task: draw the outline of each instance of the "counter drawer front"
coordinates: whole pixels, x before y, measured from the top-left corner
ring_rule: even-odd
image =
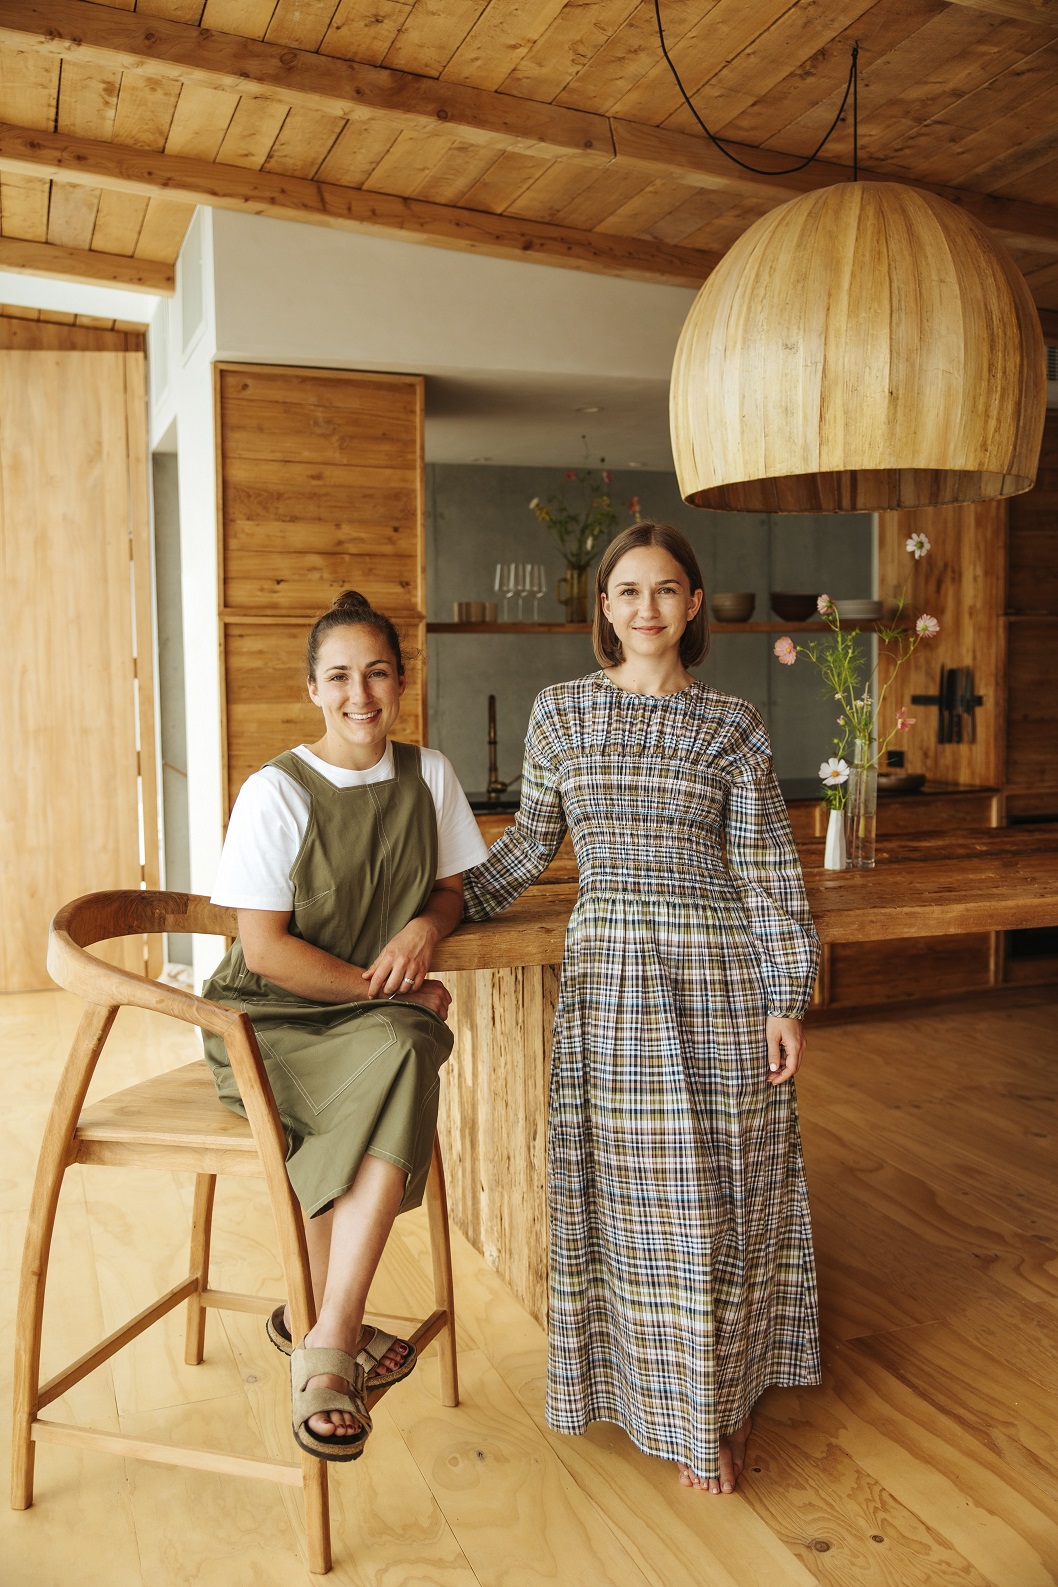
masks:
[[[988,988],[993,981],[993,938],[991,933],[974,933],[880,942],[833,944],[829,953],[829,1007],[853,1007],[943,996],[958,992]]]

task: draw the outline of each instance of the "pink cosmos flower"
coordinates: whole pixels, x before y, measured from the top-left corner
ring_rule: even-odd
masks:
[[[797,661],[797,647],[789,636],[783,636],[774,643],[773,652],[781,664],[791,666]]]
[[[613,473],[605,468],[602,472],[602,478],[605,484],[610,484],[613,480]]]
[[[918,719],[909,715],[906,707],[902,707],[898,709],[896,717],[896,724],[898,731],[909,731]]]
[[[916,621],[916,632],[922,637],[935,637],[939,632],[940,626],[938,621],[930,615],[924,614]]]
[[[833,603],[828,594],[821,594],[817,600],[817,610],[819,614],[825,616],[829,614],[833,607]]]
[[[570,481],[576,481],[578,477],[577,471],[569,467],[565,472],[565,478]]]

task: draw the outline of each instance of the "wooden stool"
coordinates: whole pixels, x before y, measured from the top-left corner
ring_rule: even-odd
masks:
[[[57,983],[85,999],[85,1009],[52,1104],[39,1158],[23,1255],[16,1326],[11,1506],[22,1510],[33,1503],[34,1443],[47,1441],[137,1458],[301,1486],[304,1496],[310,1572],[323,1574],[331,1568],[327,1464],[304,1452],[296,1464],[163,1443],[47,1420],[38,1413],[160,1318],[187,1301],[185,1360],[193,1366],[203,1360],[206,1309],[211,1307],[268,1314],[278,1300],[212,1290],[208,1278],[212,1209],[218,1174],[264,1177],[273,1214],[295,1338],[300,1339],[316,1321],[302,1215],[285,1170],[286,1141],[249,1018],[189,993],[113,967],[84,950],[91,944],[128,935],[165,932],[234,936],[237,926],[235,911],[215,907],[199,896],[154,891],[118,891],[86,895],[61,910],[52,923],[47,967]],[[49,1255],[59,1193],[65,1169],[74,1163],[186,1170],[196,1175],[188,1277],[44,1384],[39,1381],[42,1322]],[[84,1098],[119,1008],[130,1004],[221,1034],[248,1118],[244,1120],[219,1103],[205,1059],[121,1091],[86,1109]],[[438,1336],[442,1403],[458,1404],[452,1277],[446,1193],[440,1150],[436,1138],[426,1192],[436,1309],[408,1335],[419,1351]],[[388,1390],[382,1386],[368,1395],[372,1405]]]

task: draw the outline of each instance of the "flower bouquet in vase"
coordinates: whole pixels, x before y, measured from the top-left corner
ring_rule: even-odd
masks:
[[[876,634],[888,654],[888,677],[879,684],[877,662],[871,668],[856,643],[855,632],[843,629],[834,601],[826,594],[819,596],[817,608],[832,631],[827,638],[798,647],[787,635],[775,642],[774,653],[781,665],[793,665],[801,656],[819,669],[824,688],[840,707],[834,745],[836,753],[821,763],[819,772],[829,813],[824,858],[825,869],[874,868],[878,764],[895,737],[913,728],[915,721],[904,706],[897,709],[894,727],[880,743],[877,737],[877,712],[904,663],[920,643],[939,634],[939,623],[926,613],[909,626],[903,620],[910,572],[890,620],[876,626]],[[909,536],[905,549],[917,562],[928,553],[931,544],[925,533]]]
[[[611,471],[601,466],[597,469],[567,469],[560,493],[545,500],[535,496],[529,503],[530,510],[549,530],[564,558],[566,566],[557,586],[558,599],[566,606],[566,622],[581,623],[588,621],[588,568],[607,542],[619,521],[619,514],[613,503],[610,490],[613,480]],[[639,498],[634,496],[627,505],[633,522],[640,521]]]

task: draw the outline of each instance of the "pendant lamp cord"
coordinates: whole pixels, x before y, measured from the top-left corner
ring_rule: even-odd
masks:
[[[843,115],[851,92],[853,101],[853,180],[858,182],[858,44],[853,44],[849,74],[843,98],[832,123],[812,153],[797,163],[783,168],[759,167],[752,165],[730,152],[710,130],[694,105],[684,86],[666,45],[661,15],[660,0],[653,0],[661,51],[685,103],[706,136],[719,152],[744,170],[767,176],[793,174],[804,169],[818,157],[836,129]]]

